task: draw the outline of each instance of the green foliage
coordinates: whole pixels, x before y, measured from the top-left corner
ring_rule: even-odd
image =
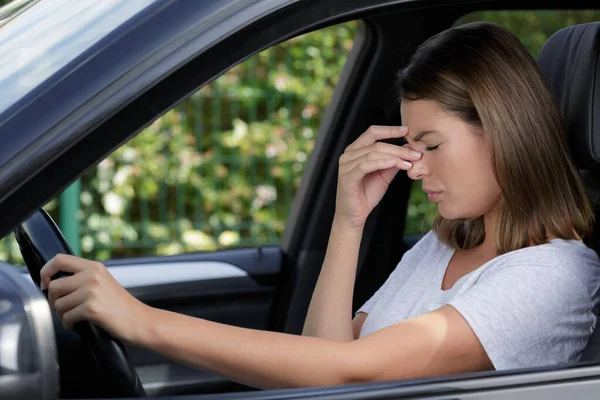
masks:
[[[357,25],[353,22],[327,28],[295,38],[253,56],[198,91],[150,125],[134,138],[82,176],[81,211],[73,216],[81,221],[81,244],[83,256],[96,259],[214,250],[231,247],[251,246],[277,243],[285,225],[293,197],[299,185],[303,169],[313,147],[316,133],[352,45]],[[493,12],[466,15],[457,24],[478,20],[490,20],[505,26],[518,35],[534,56],[552,33],[564,26],[598,19],[600,13],[589,11],[557,12]],[[436,210],[416,183],[411,194],[405,233],[426,232],[430,227]],[[11,237],[4,240],[0,258],[16,263],[21,259]],[[54,217],[58,217],[57,201],[53,201],[47,207]]]
[[[281,234],[324,111],[353,42],[357,23],[346,23],[296,38],[262,52],[235,67],[176,106],[84,175],[81,179],[81,244],[83,256],[97,259],[214,250],[223,248],[277,243]]]
[[[505,27],[518,36],[528,49],[533,56],[537,57],[542,46],[547,39],[554,33],[565,26],[596,21],[600,20],[600,11],[590,10],[542,11],[488,11],[469,14],[460,19],[457,24],[483,20],[497,23]]]

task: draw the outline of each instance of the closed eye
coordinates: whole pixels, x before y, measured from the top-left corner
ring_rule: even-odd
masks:
[[[425,150],[428,151],[432,151],[438,148],[439,146],[440,145],[437,145],[433,146],[427,146]]]

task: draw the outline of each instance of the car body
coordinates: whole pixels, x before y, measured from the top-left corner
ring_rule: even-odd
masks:
[[[279,42],[327,26],[357,19],[364,21],[325,115],[279,244],[163,257],[141,257],[104,262],[131,293],[149,305],[245,327],[300,334],[314,285],[324,257],[334,209],[337,159],[345,147],[371,124],[399,125],[399,110],[390,87],[396,71],[423,40],[448,27],[463,14],[480,10],[561,9],[566,6],[559,2],[512,1],[376,0],[128,0],[97,11],[107,22],[77,44],[67,44],[59,62],[26,75],[23,65],[9,68],[12,78],[0,80],[0,90],[11,95],[0,101],[0,233],[3,237],[84,173],[183,99],[245,59]],[[597,398],[600,388],[600,366],[595,362],[511,371],[475,373],[427,379],[347,385],[338,387],[258,391],[203,371],[175,364],[158,356],[130,347],[129,351],[149,396],[164,398],[246,398],[251,399],[334,398],[338,399],[423,398],[449,399],[554,398]],[[411,184],[407,177],[398,177],[382,203],[369,217],[362,243],[355,307],[365,301],[390,273],[402,255],[420,236],[402,236]],[[60,368],[60,398],[98,397],[102,383],[75,335],[62,329],[55,317],[54,330]],[[25,42],[8,47],[11,36],[1,34],[18,22],[25,26],[36,21],[35,10],[49,0],[43,0],[0,28],[0,55],[8,64]],[[220,274],[208,278],[189,270],[185,279],[169,280],[171,271],[188,264],[220,266]],[[568,9],[586,9],[588,2],[572,0]],[[59,27],[61,20],[55,12],[49,20]],[[93,4],[64,1],[69,7]],[[84,24],[76,32],[87,32]],[[15,88],[17,79],[26,80]],[[63,45],[58,41],[47,46]]]

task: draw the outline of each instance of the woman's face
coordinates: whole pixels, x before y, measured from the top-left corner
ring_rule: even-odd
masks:
[[[423,153],[422,159],[413,163],[412,168],[407,171],[409,178],[422,181],[422,189],[427,192],[436,192],[428,196],[431,202],[437,202],[440,214],[447,219],[476,218],[492,210],[500,196],[501,192],[493,172],[487,134],[466,123],[458,117],[444,111],[436,102],[427,100],[416,100],[412,101],[402,100],[401,111],[403,124],[408,127],[407,141],[410,147]]]

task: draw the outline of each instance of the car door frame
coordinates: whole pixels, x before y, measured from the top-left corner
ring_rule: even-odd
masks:
[[[443,7],[439,1],[361,1],[331,2],[328,8],[315,1],[297,2],[276,2],[280,8],[270,10],[261,17],[221,40],[192,59],[193,51],[185,58],[183,50],[170,66],[170,75],[159,82],[149,80],[145,86],[138,83],[139,92],[133,92],[136,80],[130,77],[114,83],[77,109],[77,113],[69,115],[52,125],[52,119],[38,121],[37,137],[25,151],[11,153],[7,149],[1,157],[12,162],[0,165],[0,210],[5,211],[6,219],[0,223],[0,232],[6,234],[34,209],[40,206],[73,181],[81,171],[91,167],[90,159],[99,160],[185,96],[192,87],[196,89],[232,65],[272,44],[325,25],[357,18],[369,19],[391,10],[399,12],[414,8],[417,19],[403,27],[398,27],[398,34],[411,34],[415,42],[429,35],[425,16],[417,11],[418,7]],[[366,384],[332,388],[297,390],[297,396],[334,396],[340,398],[381,398],[411,396],[454,396],[493,390],[539,388],[544,389],[581,382],[599,387],[600,369],[596,364],[534,369],[527,371],[480,373],[442,378]],[[337,134],[340,139],[313,157],[314,166],[327,165],[320,177],[312,176],[315,181],[305,183],[303,189],[306,193],[319,193],[315,201],[300,196],[290,220],[296,229],[286,232],[282,244],[290,251],[285,255],[298,265],[320,259],[326,245],[327,230],[313,218],[304,220],[305,230],[293,224],[309,211],[328,222],[332,217],[331,184],[335,176],[333,163],[324,163],[321,158],[339,155],[344,146],[356,137],[369,119],[357,107],[368,103],[359,100],[347,105],[347,111],[331,118],[331,125],[325,124],[320,135],[328,127],[340,127]],[[484,3],[487,9],[522,8],[524,1],[465,1],[457,5],[455,11],[477,10]],[[65,78],[57,85],[44,89],[44,95],[32,100],[25,108],[59,97],[61,84],[75,84],[76,79]],[[6,135],[9,129],[19,127],[18,119],[32,114],[32,108],[29,113],[12,111],[10,118],[0,121],[0,137]],[[365,254],[359,267],[368,262],[378,248],[377,241],[366,240],[361,254]],[[294,392],[243,393],[248,398],[278,398],[278,394],[293,396]],[[371,216],[371,233],[387,217],[377,211]],[[54,138],[58,143],[38,156],[33,151]],[[234,48],[233,44],[248,36],[251,31],[254,43]],[[218,59],[206,71],[196,72],[206,58]],[[371,94],[363,84],[353,92],[364,97]],[[38,164],[27,167],[23,158],[30,154]],[[373,85],[376,69],[371,68],[365,81]],[[585,7],[585,2],[573,0],[570,8]],[[118,93],[112,105],[106,103],[110,93]],[[138,30],[132,29],[127,35],[142,34],[142,21]],[[341,116],[351,114],[352,118],[340,125]],[[165,7],[181,4],[181,0],[163,3]],[[176,84],[185,79],[192,79],[190,85]],[[312,256],[301,260],[302,252],[311,252]],[[101,111],[94,112],[92,105],[102,105]],[[302,232],[309,233],[302,241],[297,236]],[[315,188],[326,188],[329,183],[329,191],[317,192]],[[57,171],[67,171],[52,181]],[[406,186],[397,189],[406,195]],[[146,16],[150,22],[158,14]],[[224,398],[234,398],[237,394],[227,394]],[[273,30],[263,30],[267,23]],[[552,7],[552,3],[546,3],[543,8]],[[274,37],[274,32],[287,32]],[[343,92],[338,101],[344,102]],[[41,122],[50,124],[43,129]],[[308,296],[305,291],[297,296]],[[123,98],[132,99],[127,104]],[[179,90],[168,90],[169,86]],[[443,26],[433,24],[438,29]],[[256,4],[266,5],[265,1]]]

